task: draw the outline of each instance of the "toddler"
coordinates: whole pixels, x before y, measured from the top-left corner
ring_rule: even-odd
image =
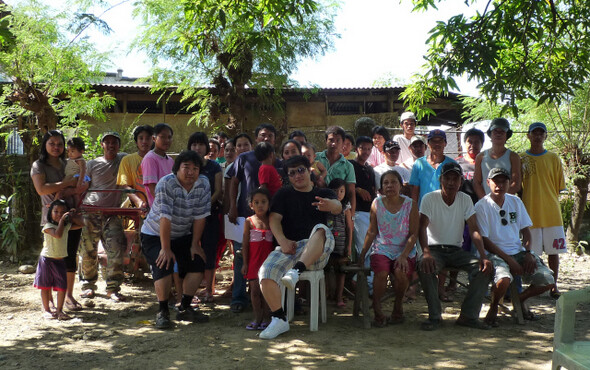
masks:
[[[77,182],[76,187],[81,186],[85,182],[90,182],[90,178],[86,174],[86,163],[83,157],[85,150],[85,143],[81,138],[75,137],[67,141],[67,153],[68,157],[65,169],[65,179],[66,181],[72,178],[77,178]],[[75,193],[74,197],[75,201],[75,205],[79,205],[79,195]]]
[[[310,143],[302,143],[302,155],[306,157],[309,161],[311,165],[311,173],[313,174],[312,181],[315,177],[315,184],[320,187],[325,187],[325,178],[327,175],[327,170],[324,165],[320,162],[316,160],[316,151],[314,146]]]
[[[256,145],[254,152],[256,158],[261,164],[258,174],[258,178],[260,186],[269,190],[271,198],[282,185],[282,181],[280,176],[274,165],[276,159],[274,149],[271,143],[265,142],[261,142]]]

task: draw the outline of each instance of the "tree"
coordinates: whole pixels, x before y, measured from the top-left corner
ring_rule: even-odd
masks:
[[[588,188],[590,181],[590,117],[588,113],[590,109],[590,83],[584,83],[582,87],[575,90],[572,97],[559,103],[551,103],[547,102],[540,104],[531,98],[515,102],[519,109],[516,116],[511,117],[513,130],[517,132],[526,132],[530,123],[537,121],[545,122],[549,131],[546,144],[547,148],[557,153],[561,156],[568,181],[567,186],[568,191],[565,203],[564,222],[567,233],[568,245],[576,245],[580,237],[580,230],[584,214],[587,207]],[[495,118],[500,116],[502,111],[502,105],[475,98],[464,98],[466,122]],[[529,145],[528,141],[524,135],[515,135],[510,141],[511,149],[520,152],[528,149]]]
[[[417,75],[402,95],[407,105],[421,116],[435,113],[423,107],[439,94],[445,94],[452,89],[458,89],[455,78],[461,75],[477,82],[481,93],[494,114],[484,117],[488,119],[507,113],[509,107],[513,117],[528,123],[533,119],[543,121],[554,127],[555,134],[549,135],[555,150],[561,154],[574,190],[572,216],[568,228],[568,239],[572,242],[577,240],[586,203],[590,170],[590,122],[586,112],[590,106],[590,3],[573,0],[550,0],[542,1],[466,0],[467,5],[479,8],[476,14],[469,18],[461,14],[455,15],[445,22],[439,22],[431,31],[427,41],[428,50],[422,72]],[[416,11],[424,11],[435,7],[444,0],[412,0]]]
[[[221,113],[230,113],[230,128],[243,128],[246,108],[245,92],[247,87],[258,89],[259,95],[264,95],[271,87],[277,97],[280,89],[293,83],[289,78],[300,59],[324,53],[330,47],[334,32],[333,22],[335,6],[312,0],[189,0],[179,1],[157,0],[141,0],[136,3],[136,14],[142,18],[142,31],[136,45],[146,52],[156,66],[153,71],[152,80],[156,90],[171,88],[181,93],[188,109],[198,113],[192,117],[202,124],[218,120]],[[201,89],[205,86],[213,86],[212,91]]]
[[[588,80],[590,69],[590,3],[576,0],[548,0],[544,1],[466,0],[467,4],[479,9],[473,17],[468,18],[461,14],[451,17],[447,22],[439,22],[430,32],[424,70],[409,87],[404,96],[407,104],[414,109],[420,109],[438,93],[445,93],[451,89],[458,89],[454,78],[465,75],[470,80],[477,81],[482,94],[491,101],[501,101],[517,113],[516,102],[531,98],[540,104],[546,101],[558,103],[569,97]],[[433,8],[444,0],[412,0],[416,11],[424,11]],[[423,109],[422,114],[433,113]]]
[[[0,51],[0,72],[11,81],[3,85],[0,97],[0,114],[3,126],[14,126],[16,121],[26,149],[31,149],[34,138],[39,131],[44,132],[63,126],[76,126],[85,123],[84,117],[91,117],[97,119],[106,119],[105,108],[115,103],[111,96],[98,94],[92,90],[91,84],[102,79],[106,55],[97,53],[94,48],[80,33],[88,24],[88,17],[65,12],[58,12],[33,0],[25,4],[17,7],[10,7],[0,3],[0,10],[4,16],[0,24],[0,39],[2,47]],[[29,151],[31,161],[36,159],[35,150]]]

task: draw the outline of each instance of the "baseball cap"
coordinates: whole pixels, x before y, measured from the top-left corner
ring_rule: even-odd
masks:
[[[115,137],[116,138],[121,142],[121,138],[118,132],[114,131],[108,131],[104,133],[103,133],[101,138],[101,142],[103,142],[106,137],[111,136]]]
[[[528,133],[529,133],[538,128],[540,128],[545,132],[547,132],[547,129],[545,124],[540,122],[535,122],[531,124],[528,129]]]
[[[427,140],[430,141],[431,139],[439,137],[444,139],[445,141],[447,140],[446,135],[444,131],[440,129],[433,129],[435,130],[431,130],[428,135]]]
[[[510,128],[510,124],[508,120],[504,118],[497,118],[493,119],[487,131],[488,136],[492,137],[491,136],[491,132],[495,129],[497,128],[501,129],[507,133],[507,140],[511,137],[513,132]]]
[[[386,141],[383,147],[383,150],[387,152],[393,149],[400,149],[400,146],[398,142],[394,140],[390,140]]]
[[[404,112],[400,117],[400,123],[403,123],[403,121],[409,119],[413,119],[416,123],[417,121],[415,114],[412,112]]]
[[[510,173],[505,169],[503,168],[495,167],[490,170],[487,177],[488,179],[492,179],[498,176],[504,176],[510,179],[511,177]]]
[[[410,145],[411,145],[416,142],[419,141],[426,145],[426,140],[423,136],[419,135],[414,135],[410,140]]]
[[[458,163],[454,162],[449,162],[445,164],[444,164],[441,170],[441,176],[445,175],[447,173],[451,172],[455,172],[462,176],[463,174],[462,169]]]

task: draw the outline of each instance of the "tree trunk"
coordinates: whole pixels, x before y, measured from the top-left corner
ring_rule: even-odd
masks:
[[[577,243],[579,240],[579,234],[587,202],[588,192],[588,187],[590,182],[590,178],[586,176],[577,178],[574,182],[574,202],[571,215],[571,221],[567,227],[567,239],[568,243]]]

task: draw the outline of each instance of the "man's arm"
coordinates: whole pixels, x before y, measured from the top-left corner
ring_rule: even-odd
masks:
[[[479,200],[485,196],[485,192],[482,181],[483,181],[482,170],[483,151],[476,156],[475,167],[473,179],[473,184],[474,190]]]
[[[160,237],[161,249],[158,256],[156,260],[156,265],[161,269],[168,269],[175,261],[175,256],[171,249],[171,220],[167,218],[161,217],[160,220]]]
[[[473,243],[474,243],[479,253],[480,257],[480,270],[486,274],[490,274],[494,271],[492,263],[487,259],[487,255],[485,251],[484,243],[477,224],[477,219],[475,213],[472,216],[468,218],[467,223]]]
[[[342,206],[341,202],[336,199],[323,198],[318,196],[315,196],[316,202],[312,203],[312,206],[316,207],[318,211],[325,212],[329,212],[335,215],[342,213]]]
[[[420,186],[418,185],[412,185],[411,188],[411,197],[413,200],[413,201],[417,203],[419,199],[420,190]]]
[[[435,261],[430,252],[428,242],[427,232],[427,228],[429,224],[429,217],[421,213],[420,216],[419,234],[418,236],[423,253],[421,267],[422,272],[429,274],[436,272],[436,265]]]
[[[206,256],[204,251],[201,245],[201,240],[206,220],[205,218],[201,218],[193,221],[193,232],[190,251],[191,253],[191,259],[194,260],[194,255],[198,255],[206,262]]]
[[[295,254],[296,249],[296,245],[295,241],[288,240],[283,232],[283,228],[281,223],[283,216],[280,214],[275,212],[271,212],[269,220],[271,230],[275,238],[279,244],[283,253],[288,254]]]
[[[356,197],[355,193],[356,185],[355,183],[349,183],[345,186],[347,186],[347,193],[351,195],[350,197],[350,201],[352,214],[355,214],[356,208]]]
[[[535,256],[531,253],[526,252],[523,264],[523,269],[526,274],[533,274],[537,267],[536,264],[536,260]],[[526,251],[531,251],[531,247],[530,243],[531,239],[531,235],[529,227],[524,227],[526,228],[521,229],[523,247],[524,247]]]
[[[510,155],[511,169],[511,175],[510,186],[507,192],[511,194],[515,194],[521,190],[522,183],[521,182],[522,177],[521,176],[521,162],[520,158],[517,153],[511,151]]]
[[[229,197],[229,201],[230,205],[228,215],[229,221],[237,225],[237,219],[238,215],[237,208],[237,197],[239,186],[239,181],[236,177],[232,177],[230,181]]]

